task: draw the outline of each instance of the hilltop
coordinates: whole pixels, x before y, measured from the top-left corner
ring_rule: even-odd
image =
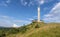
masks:
[[[18,28],[8,28],[2,29],[2,32],[0,29],[0,37],[60,37],[60,23],[50,23],[38,22],[40,23],[36,22],[32,22],[31,24],[25,25]],[[1,33],[4,32],[3,34]]]

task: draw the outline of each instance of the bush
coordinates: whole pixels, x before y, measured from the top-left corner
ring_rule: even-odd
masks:
[[[28,28],[24,25],[21,29],[21,33],[25,33],[26,32]]]
[[[6,37],[6,34],[4,33],[3,32],[0,36],[1,37]]]
[[[36,28],[40,28],[40,25],[37,24],[35,27]]]
[[[15,34],[19,32],[19,30],[17,29],[10,29],[8,32],[8,34]]]

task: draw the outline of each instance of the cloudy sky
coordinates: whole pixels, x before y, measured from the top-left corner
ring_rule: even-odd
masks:
[[[23,24],[27,24],[31,23],[31,20],[36,19],[37,19],[37,8],[40,4],[41,12],[41,20],[44,20],[46,22],[60,22],[60,0],[0,0],[0,26],[9,27],[13,26],[15,24],[18,26],[22,26]]]

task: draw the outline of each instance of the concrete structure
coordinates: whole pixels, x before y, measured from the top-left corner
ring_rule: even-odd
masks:
[[[36,21],[40,22],[40,7],[38,7],[38,20]]]

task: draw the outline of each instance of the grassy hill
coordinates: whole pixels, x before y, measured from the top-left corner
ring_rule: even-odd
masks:
[[[23,27],[15,28],[6,28],[0,29],[0,37],[60,37],[60,23],[49,23],[39,22],[41,23],[35,22],[30,23],[32,24],[21,26]],[[3,34],[2,35],[2,33],[3,33]]]
[[[28,37],[60,37],[60,25],[49,25],[42,27],[38,29],[34,32],[27,36]]]

